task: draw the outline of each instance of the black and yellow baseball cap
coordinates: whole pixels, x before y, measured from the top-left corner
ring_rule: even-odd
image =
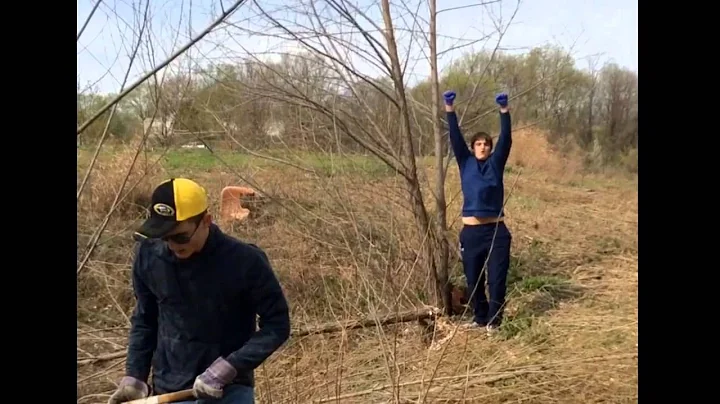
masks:
[[[195,182],[185,178],[172,178],[158,185],[152,194],[149,212],[150,216],[135,233],[143,238],[162,238],[181,222],[199,215],[207,211],[208,207],[208,200],[206,190]]]

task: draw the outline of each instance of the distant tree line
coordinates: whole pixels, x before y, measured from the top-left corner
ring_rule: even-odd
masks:
[[[400,120],[391,110],[393,83],[387,76],[354,81],[352,89],[317,55],[299,53],[286,55],[276,62],[248,60],[241,63],[212,65],[189,74],[168,75],[159,83],[152,80],[137,89],[120,103],[108,129],[108,142],[122,142],[142,134],[150,122],[170,130],[152,134],[150,141],[162,144],[185,142],[200,139],[220,147],[255,150],[282,147],[313,151],[367,152],[348,135],[374,131],[385,133],[382,147],[399,147],[392,135],[399,131]],[[497,119],[493,112],[493,95],[499,91],[507,91],[513,99],[513,117],[517,127],[533,124],[547,133],[548,141],[562,151],[572,144],[585,152],[587,163],[599,166],[622,164],[632,169],[637,169],[638,121],[638,74],[615,64],[578,66],[572,56],[562,49],[542,46],[519,56],[487,51],[468,54],[448,67],[440,78],[440,89],[454,89],[459,95],[459,110],[464,113],[463,126],[466,132],[476,130],[497,131]],[[416,139],[415,153],[420,155],[434,154],[431,115],[442,111],[432,111],[430,81],[423,81],[407,89],[412,129]],[[77,96],[78,122],[82,122],[113,96],[85,93]],[[81,135],[81,144],[94,144],[105,129],[107,118],[98,120]],[[344,116],[341,121],[332,116]]]

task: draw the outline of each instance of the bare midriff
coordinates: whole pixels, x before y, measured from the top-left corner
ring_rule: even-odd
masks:
[[[505,219],[502,217],[474,217],[462,217],[462,223],[465,225],[473,226],[477,225],[481,225],[500,222]]]

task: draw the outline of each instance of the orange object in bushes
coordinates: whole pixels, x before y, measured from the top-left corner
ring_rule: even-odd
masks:
[[[255,195],[255,191],[251,188],[236,186],[226,186],[221,192],[220,215],[222,220],[227,221],[237,220],[241,221],[247,218],[250,212],[249,209],[243,207],[241,203],[243,197]]]

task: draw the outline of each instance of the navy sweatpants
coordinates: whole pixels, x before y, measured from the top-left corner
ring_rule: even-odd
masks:
[[[490,324],[497,325],[501,323],[506,294],[506,285],[510,261],[511,233],[503,222],[489,224],[465,226],[461,230],[459,239],[462,261],[467,282],[469,303],[474,310],[474,321],[482,325]],[[485,292],[485,284],[487,278],[489,297]],[[482,269],[487,258],[487,265],[486,270]],[[475,293],[469,298],[474,289]],[[497,226],[497,233],[494,232]]]

